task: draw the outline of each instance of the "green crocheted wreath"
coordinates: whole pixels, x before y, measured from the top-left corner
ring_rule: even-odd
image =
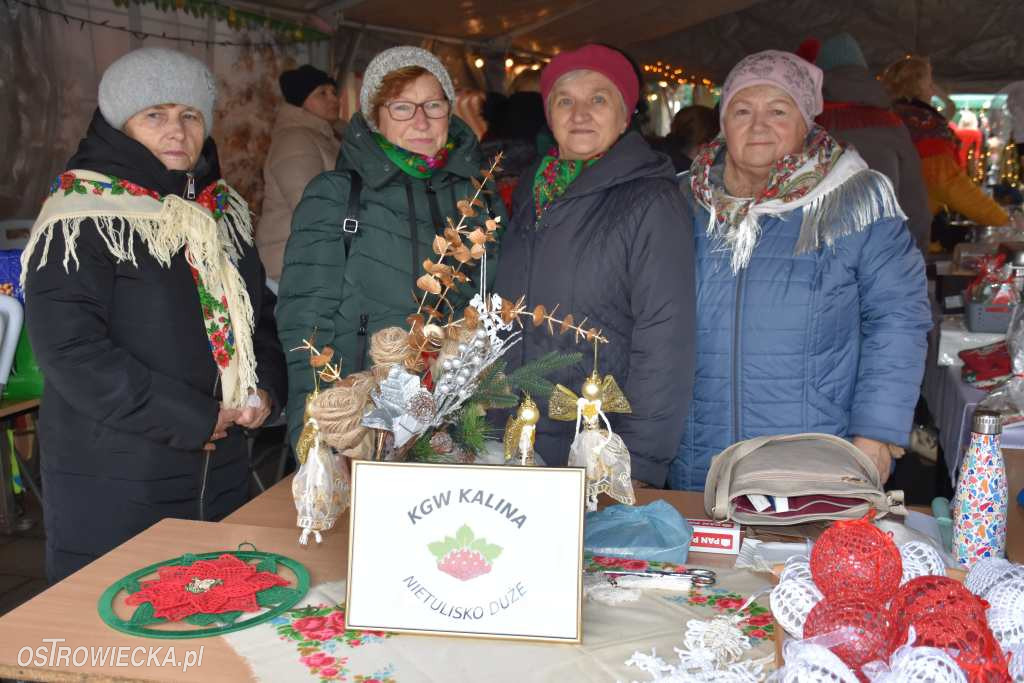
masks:
[[[184,555],[140,569],[114,583],[103,592],[98,605],[99,615],[108,626],[131,635],[165,639],[180,639],[216,636],[244,629],[270,620],[296,605],[309,589],[309,573],[301,564],[284,556],[261,552],[254,549]],[[114,605],[123,591],[125,605],[137,607],[127,620],[115,613]],[[283,566],[295,577],[292,582],[278,573]],[[197,628],[174,628],[184,624]],[[156,578],[142,580],[155,572]],[[246,612],[255,615],[243,619]]]

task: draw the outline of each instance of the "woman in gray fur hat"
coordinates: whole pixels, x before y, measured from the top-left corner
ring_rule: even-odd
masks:
[[[254,246],[248,206],[221,177],[215,147],[209,136],[216,94],[214,77],[201,61],[172,49],[144,48],[124,55],[106,70],[99,85],[98,109],[67,170],[55,179],[34,226],[23,257],[28,333],[46,379],[39,425],[49,579],[57,581],[165,517],[217,520],[248,500],[248,460],[244,428],[256,428],[282,407],[286,391],[282,351],[275,334],[274,297],[264,286],[265,275]]]

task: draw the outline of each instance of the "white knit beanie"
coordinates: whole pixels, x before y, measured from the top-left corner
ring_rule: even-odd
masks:
[[[213,113],[216,96],[216,82],[208,67],[198,59],[174,50],[163,48],[141,48],[128,53],[113,62],[105,71],[99,84],[98,101],[100,111],[108,123],[115,128],[121,129],[127,120],[146,108],[162,104],[178,104],[192,107],[202,113],[206,135],[209,135],[213,125]]]
[[[455,102],[455,90],[449,74],[439,59],[427,50],[413,46],[397,46],[383,51],[374,57],[364,72],[360,95],[360,108],[368,126],[375,132],[380,132],[372,116],[372,101],[378,90],[384,77],[388,74],[399,69],[411,66],[419,66],[436,77],[453,109]]]

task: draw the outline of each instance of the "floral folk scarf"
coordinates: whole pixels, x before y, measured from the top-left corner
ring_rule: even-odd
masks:
[[[770,170],[767,187],[753,197],[733,197],[726,192],[721,172],[714,172],[715,167],[724,168],[725,138],[721,135],[700,150],[691,168],[691,186],[695,199],[710,213],[707,234],[717,240],[721,247],[731,252],[731,266],[736,273],[747,266],[760,236],[759,216],[785,213],[800,208],[804,210],[796,254],[817,250],[822,243],[830,245],[841,236],[861,230],[882,217],[905,217],[895,198],[891,182],[883,175],[870,170],[855,150],[845,148],[821,127],[815,125],[808,134],[802,152],[780,158]]]
[[[169,268],[173,256],[184,249],[197,290],[211,353],[219,371],[224,403],[229,407],[244,408],[250,392],[256,389],[256,363],[253,345],[254,314],[245,283],[237,268],[243,242],[252,245],[252,228],[249,210],[243,199],[221,179],[203,190],[193,203],[173,195],[163,196],[125,180],[86,170],[69,170],[57,177],[34,225],[22,258],[22,287],[33,252],[43,243],[38,269],[46,265],[54,229],[61,229],[64,241],[63,265],[68,272],[72,261],[78,266],[77,241],[84,220],[92,221],[114,259],[137,265],[135,250],[136,234],[159,264]]]
[[[563,195],[567,190],[570,184],[587,168],[595,163],[601,155],[585,160],[566,160],[559,158],[558,148],[551,148],[542,159],[534,178],[533,188],[536,216],[539,217],[545,208],[555,199]]]
[[[423,179],[430,177],[436,171],[444,167],[452,150],[455,146],[454,141],[450,138],[445,146],[440,149],[435,155],[429,156],[412,152],[397,146],[390,142],[381,134],[375,132],[374,136],[378,144],[387,157],[401,170],[413,177]]]

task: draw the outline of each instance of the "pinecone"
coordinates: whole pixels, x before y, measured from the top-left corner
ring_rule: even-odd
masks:
[[[436,404],[431,394],[426,391],[420,391],[413,396],[409,401],[407,408],[408,413],[417,419],[420,423],[429,423],[434,417],[437,409]]]
[[[429,442],[431,447],[436,453],[441,454],[449,453],[453,449],[454,443],[452,438],[448,433],[439,431],[437,432],[431,437]]]

